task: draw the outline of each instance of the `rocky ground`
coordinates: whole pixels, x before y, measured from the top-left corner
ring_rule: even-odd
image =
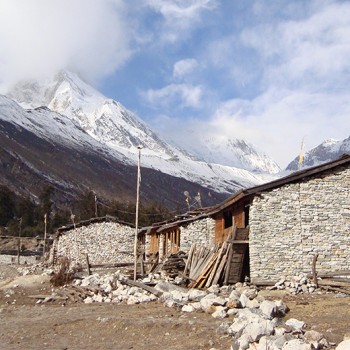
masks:
[[[158,289],[163,295],[159,298],[152,297],[152,293],[145,292],[135,287],[126,286],[116,278],[111,283],[112,289],[105,285],[106,279],[98,280],[96,276],[74,282],[75,288],[86,288],[86,295],[80,294],[81,301],[76,297],[66,298],[50,285],[50,276],[37,269],[35,274],[23,275],[29,272],[23,268],[18,271],[16,266],[0,265],[0,315],[2,322],[0,330],[0,349],[146,349],[229,349],[237,339],[235,332],[245,320],[243,314],[255,309],[273,313],[273,304],[269,306],[268,300],[281,300],[291,309],[282,319],[284,328],[286,320],[295,319],[304,321],[306,325],[300,335],[291,325],[286,331],[290,341],[305,336],[306,331],[313,330],[323,334],[330,348],[341,342],[350,329],[349,297],[342,294],[318,292],[293,295],[285,290],[261,290],[255,295],[255,288],[249,287],[224,290],[214,289],[201,301],[200,293],[195,297],[190,297],[188,292],[176,290],[168,292],[166,283],[160,284]],[[277,328],[272,314],[263,318],[265,325],[272,323],[275,332]],[[148,302],[134,303],[140,297],[157,300]],[[258,343],[251,343],[250,349],[260,349]],[[203,305],[200,311],[189,310],[192,304],[194,308]],[[110,271],[107,281],[117,276]],[[204,301],[218,298],[214,304]],[[101,292],[90,293],[95,288],[100,288]],[[99,294],[102,302],[93,301]],[[45,301],[44,296],[56,296]],[[219,298],[226,300],[221,307]],[[248,306],[242,307],[241,302],[248,302]],[[213,311],[217,313],[217,318],[213,317]],[[259,310],[259,320],[263,316]],[[249,331],[243,329],[243,335]],[[258,302],[259,306],[250,304]],[[254,317],[249,322],[254,323]],[[207,307],[207,312],[202,311]]]

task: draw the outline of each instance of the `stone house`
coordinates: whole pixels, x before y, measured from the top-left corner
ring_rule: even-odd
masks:
[[[90,264],[127,263],[132,263],[134,258],[134,247],[135,227],[131,224],[126,223],[119,221],[112,217],[108,217],[96,218],[60,228],[55,235],[54,241],[50,253],[50,258],[53,263],[61,256],[67,257],[73,261],[84,266],[86,262],[86,254],[88,254]]]
[[[254,283],[275,282],[282,276],[291,277],[301,273],[311,273],[311,260],[318,254],[317,268],[319,272],[330,272],[335,270],[350,269],[350,196],[349,192],[350,182],[350,155],[345,155],[339,159],[317,166],[302,170],[268,183],[239,191],[215,207],[208,208],[177,218],[170,222],[156,224],[143,230],[147,254],[152,257],[160,257],[179,250],[188,251],[192,243],[199,243],[207,245],[221,243],[229,239],[233,246],[232,262],[236,265],[240,280],[248,275]]]
[[[213,208],[202,208],[200,209],[183,214],[165,222],[156,223],[149,227],[145,227],[139,231],[140,240],[145,247],[145,252],[148,260],[157,261],[167,255],[176,253],[180,250],[184,252],[188,252],[194,243],[207,245],[214,244],[212,232],[214,232],[215,221],[206,214]]]
[[[323,273],[341,270],[350,269],[350,155],[345,155],[339,159],[317,166],[299,171],[277,180],[255,187],[239,191],[219,205],[209,214],[215,221],[215,242],[222,242],[231,234],[237,242],[236,247],[241,249],[242,259],[242,271],[248,272],[253,283],[275,282],[279,280],[281,276],[292,277],[300,273],[311,273],[311,266],[314,256],[318,254],[317,271]],[[246,234],[242,237],[236,236],[245,229]]]

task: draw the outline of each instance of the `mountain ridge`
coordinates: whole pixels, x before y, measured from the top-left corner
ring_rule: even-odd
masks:
[[[236,167],[200,160],[195,154],[189,154],[174,146],[165,142],[140,119],[129,111],[118,102],[106,97],[80,79],[77,75],[67,72],[61,72],[53,78],[42,82],[28,81],[17,84],[8,95],[26,108],[34,108],[44,103],[52,110],[68,117],[77,124],[96,140],[121,154],[132,163],[136,164],[138,156],[137,146],[144,145],[142,152],[142,166],[157,170],[170,175],[183,178],[189,181],[193,181],[221,193],[231,193],[241,188],[259,184],[276,177],[270,174],[254,172]]]

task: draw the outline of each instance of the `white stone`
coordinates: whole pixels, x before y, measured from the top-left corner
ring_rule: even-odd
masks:
[[[249,299],[245,294],[241,294],[240,299],[239,297],[239,302],[241,307],[244,308],[246,307],[249,300]]]
[[[282,350],[312,350],[312,346],[309,344],[307,344],[298,339],[295,339],[285,342],[282,348]]]
[[[235,321],[229,328],[229,334],[232,335],[240,334],[242,332],[249,322],[249,321],[241,319],[237,319],[239,320],[235,320]]]
[[[228,298],[230,300],[238,301],[241,295],[241,293],[239,291],[235,290],[233,290],[230,294]]]
[[[207,292],[201,290],[195,289],[190,289],[188,293],[188,298],[190,301],[194,301],[198,302],[199,301],[207,295]]]
[[[227,309],[225,307],[221,306],[216,306],[216,310],[212,313],[212,317],[216,319],[222,319],[227,317],[227,313],[226,311]]]
[[[184,305],[181,310],[182,312],[186,312],[190,313],[195,311],[195,307],[194,309],[193,305],[189,304],[188,305]]]
[[[292,318],[288,320],[284,323],[288,326],[291,327],[295,330],[300,331],[305,327],[305,323],[302,321],[297,320],[297,319]]]
[[[265,335],[270,335],[274,332],[274,328],[271,322],[267,320],[261,320],[257,322],[256,321],[248,324],[245,328],[243,332],[243,334],[248,334],[254,343],[255,342],[259,341],[260,338]]]
[[[260,303],[259,302],[256,298],[252,300],[248,300],[248,301],[246,305],[247,308],[258,308],[260,307]]]
[[[279,317],[283,317],[289,310],[288,306],[281,300],[276,300],[273,302],[275,302],[277,309],[277,314]]]
[[[212,293],[217,294],[220,292],[220,288],[219,285],[214,285],[210,287],[207,290],[208,293]]]
[[[350,348],[350,340],[348,339],[349,340],[345,340],[338,344],[338,347],[337,345],[336,350],[349,350]]]
[[[244,289],[242,293],[247,296],[250,300],[254,299],[258,294],[257,290],[254,288],[250,288],[248,289]]]
[[[259,310],[260,308],[261,312],[269,318],[271,319],[272,318],[277,314],[277,307],[275,302],[274,301],[264,300],[260,305]]]

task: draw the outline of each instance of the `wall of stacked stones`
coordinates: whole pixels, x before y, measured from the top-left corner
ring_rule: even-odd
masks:
[[[198,220],[191,223],[186,226],[182,226],[180,229],[180,250],[186,252],[190,250],[191,245],[195,243],[198,244],[210,245],[214,243],[215,233],[215,220],[211,218],[203,218],[205,219]]]
[[[65,232],[58,238],[57,249],[58,256],[67,256],[73,261],[81,264],[85,264],[85,254],[87,253],[91,264],[119,263],[122,262],[133,262],[134,239],[135,229],[118,223],[110,222],[104,222],[102,223],[96,223],[81,227]]]
[[[311,269],[313,257],[318,253],[318,258],[316,267],[318,272],[331,272],[337,270],[350,269],[350,171],[349,167],[341,167],[337,169],[298,183],[285,185],[279,188],[265,192],[254,198],[250,211],[250,271],[252,280],[262,280],[277,281],[281,276],[292,277],[302,273],[311,273]]]

